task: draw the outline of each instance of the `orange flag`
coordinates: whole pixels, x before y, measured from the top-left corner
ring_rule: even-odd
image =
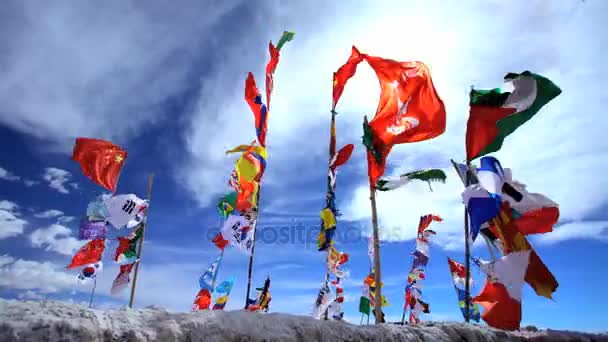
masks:
[[[89,242],[82,247],[80,249],[74,256],[71,263],[66,268],[73,268],[89,264],[92,264],[101,260],[105,246],[105,239],[96,239]]]
[[[371,184],[376,184],[377,179],[384,174],[386,158],[395,144],[419,142],[437,137],[445,131],[446,121],[446,114],[445,107],[434,87],[428,67],[423,62],[402,62],[366,55],[362,55],[376,73],[381,85],[381,94],[376,114],[370,122],[364,135],[364,140],[367,139],[368,153],[368,163],[370,180]]]

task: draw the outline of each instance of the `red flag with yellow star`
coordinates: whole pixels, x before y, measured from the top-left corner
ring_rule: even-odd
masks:
[[[114,193],[116,190],[116,186],[127,152],[123,150],[118,146],[108,141],[88,138],[77,138],[74,148],[72,159],[80,163],[83,173],[94,182]]]

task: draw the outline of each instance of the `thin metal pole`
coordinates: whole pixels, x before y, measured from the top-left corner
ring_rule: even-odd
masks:
[[[211,295],[213,296],[215,289],[216,279],[219,272],[220,266],[223,259],[224,249],[222,249],[220,253],[220,258],[218,262],[218,264],[214,273],[214,275],[212,281],[212,286]]]
[[[91,293],[89,305],[89,308],[93,307],[92,306],[93,299],[96,287],[96,276],[94,279],[94,283]]]
[[[254,230],[253,235],[253,240],[251,254],[249,259],[248,274],[248,280],[246,293],[245,304],[244,308],[247,309],[249,305],[249,299],[251,286],[252,272],[253,261],[255,248],[255,241],[257,228],[257,224],[259,217],[260,212],[259,209],[259,201],[261,189],[260,185],[256,197],[256,217]]]
[[[464,220],[465,242],[465,265],[466,269],[465,288],[465,322],[469,323],[470,319],[470,256],[469,233],[469,217],[467,207],[467,203],[464,203]],[[469,170],[470,166],[470,162],[466,161],[467,169],[465,176],[465,188],[469,186],[470,182]]]
[[[146,214],[141,228],[142,230],[142,234],[139,243],[137,253],[137,260],[135,267],[129,302],[129,308],[132,308],[133,306],[134,299],[139,266],[141,258],[143,244],[144,242],[145,232],[147,224],[147,220],[149,213],[149,209],[153,182],[154,178],[154,174],[150,174],[149,176],[147,193],[148,207],[146,210]]]

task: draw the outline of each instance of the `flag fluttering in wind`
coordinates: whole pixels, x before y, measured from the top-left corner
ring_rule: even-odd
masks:
[[[200,288],[208,290],[210,292],[212,292],[214,287],[213,281],[216,275],[217,270],[223,256],[222,252],[203,274],[200,278],[199,281]]]
[[[502,190],[504,183],[504,172],[500,163],[495,157],[483,157],[481,160],[481,166],[477,173],[478,184],[469,185],[464,191],[462,196],[467,209],[471,224],[470,225],[471,238],[474,242],[482,225],[496,217],[498,215],[502,201]]]
[[[443,220],[440,216],[429,214],[420,217],[419,224],[417,230],[416,248],[414,253],[412,253],[413,257],[412,266],[409,272],[405,288],[404,315],[409,307],[410,312],[409,319],[410,324],[417,324],[420,322],[419,315],[422,313],[430,313],[430,308],[428,304],[421,300],[423,281],[426,277],[424,272],[430,256],[430,238],[437,233],[429,228],[432,222],[442,222]]]
[[[231,180],[229,183],[234,186],[237,196],[235,202],[235,208],[242,212],[253,208],[257,208],[257,194],[259,190],[259,185],[266,167],[267,153],[266,149],[262,146],[256,146],[255,140],[249,145],[240,145],[226,152],[226,154],[241,152],[241,155],[235,165],[234,173],[236,176],[236,185]]]
[[[195,311],[204,310],[208,310],[210,305],[211,305],[211,294],[209,290],[205,288],[198,291],[197,296],[196,296],[194,301],[192,310]]]
[[[505,82],[510,82],[513,86],[513,92],[507,92],[500,89],[484,90],[471,90],[470,97],[470,114],[467,124],[466,140],[467,160],[471,161],[476,158],[500,150],[505,138],[530,119],[545,105],[561,93],[561,89],[550,80],[540,75],[525,71],[521,74],[509,73],[504,78]]]
[[[86,265],[80,272],[77,277],[80,282],[84,283],[90,280],[96,279],[97,274],[103,269],[103,265],[102,261],[98,261],[98,262],[91,264]]]
[[[72,159],[80,163],[81,168],[84,174],[94,182],[114,193],[116,190],[116,186],[124,161],[127,156],[127,152],[123,150],[118,146],[108,141],[88,138],[77,138],[73,151]]]
[[[212,241],[218,248],[222,250],[229,244],[248,254],[251,254],[253,243],[255,224],[255,213],[253,217],[243,214],[231,214],[225,221],[220,231]]]
[[[261,311],[268,312],[269,308],[269,304],[271,300],[270,287],[270,279],[268,275],[262,288],[257,288],[258,292],[257,298],[252,304],[248,306],[247,310],[252,312]]]
[[[87,243],[82,247],[79,250],[74,256],[70,265],[67,266],[67,268],[73,268],[90,264],[94,264],[102,259],[103,252],[105,248],[105,239],[96,239]]]
[[[130,281],[130,274],[133,269],[135,262],[133,263],[120,265],[119,269],[119,273],[114,280],[112,285],[111,292],[112,295],[116,295],[126,288]]]
[[[236,278],[232,277],[226,280],[225,280],[216,286],[215,292],[218,296],[214,305],[212,309],[215,310],[223,310],[228,301],[231,290],[234,284],[235,279]]]
[[[386,159],[395,144],[412,143],[431,139],[440,135],[445,131],[446,121],[446,115],[445,106],[436,91],[432,81],[429,68],[423,62],[402,62],[366,55],[362,56],[376,73],[381,85],[381,93],[377,111],[374,117],[369,123],[365,122],[363,142],[368,150],[368,169],[370,180],[370,184],[375,185],[377,181],[384,173]]]
[[[105,239],[107,232],[108,228],[105,220],[101,219],[90,220],[89,217],[83,217],[80,222],[78,236],[79,240],[104,239]]]
[[[122,194],[106,198],[104,202],[108,216],[105,217],[105,220],[112,224],[115,228],[119,229],[127,227],[128,228],[132,228],[136,226],[142,221],[148,207],[148,201],[141,199],[135,194]]]
[[[421,170],[407,173],[402,175],[397,178],[385,178],[379,179],[376,183],[376,189],[380,191],[388,191],[396,189],[401,187],[415,180],[427,182],[430,186],[431,182],[438,182],[445,183],[446,177],[445,173],[439,169],[431,169],[427,170]]]
[[[120,265],[131,264],[135,262],[137,258],[137,243],[140,239],[143,231],[143,227],[141,225],[135,228],[133,232],[127,236],[118,238],[119,245],[116,249],[114,259],[115,262]]]
[[[261,146],[266,146],[267,123],[269,112],[271,96],[274,86],[273,79],[273,75],[279,62],[280,50],[285,43],[292,40],[296,33],[285,31],[282,36],[276,48],[275,48],[271,41],[269,44],[270,59],[266,67],[266,105],[262,101],[261,93],[256,85],[255,79],[251,71],[248,75],[245,85],[245,99],[249,105],[254,115],[256,132],[258,141]]]
[[[460,308],[464,317],[467,318],[466,311],[466,293],[465,289],[466,275],[466,271],[465,266],[459,263],[448,257],[447,259],[450,271],[458,298]],[[469,318],[475,321],[479,322],[481,318],[479,308],[476,304],[471,302],[472,300],[470,294],[468,299],[470,304],[469,307]],[[469,279],[469,284],[472,284],[472,279]]]
[[[332,110],[335,111],[335,108],[343,92],[345,86],[349,79],[355,74],[357,66],[363,59],[363,56],[359,52],[355,46],[352,47],[351,55],[346,63],[342,66],[334,73],[333,78],[333,93]]]

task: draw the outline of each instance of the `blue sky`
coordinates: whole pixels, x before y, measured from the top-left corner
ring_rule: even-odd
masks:
[[[541,192],[560,204],[560,223],[553,233],[529,239],[560,283],[554,302],[537,296],[525,285],[522,323],[557,329],[599,330],[608,326],[608,297],[603,295],[608,235],[608,179],[597,175],[607,167],[606,119],[602,115],[608,96],[602,81],[608,77],[605,61],[608,55],[597,47],[608,44],[607,33],[599,29],[608,14],[608,3],[601,1],[470,1],[466,2],[356,1],[347,7],[320,1],[296,3],[229,0],[216,4],[186,0],[178,6],[160,1],[135,2],[109,1],[102,6],[59,1],[42,8],[32,1],[8,1],[0,18],[0,297],[87,301],[91,285],[78,285],[75,272],[63,269],[81,243],[75,239],[78,217],[84,215],[87,203],[104,190],[84,177],[70,157],[75,136],[110,139],[130,152],[117,191],[145,196],[148,172],[156,173],[135,306],[156,305],[187,312],[198,289],[198,278],[219,251],[208,241],[220,223],[214,203],[225,191],[234,158],[224,156],[224,150],[254,140],[253,117],[243,98],[245,77],[250,70],[262,86],[268,40],[276,41],[284,29],[296,31],[296,38],[281,51],[269,121],[268,145],[269,159],[261,196],[259,229],[265,233],[256,246],[253,286],[260,286],[268,273],[272,279],[272,311],[309,315],[324,274],[323,256],[315,247],[319,211],[324,204],[332,73],[346,60],[354,43],[364,53],[402,60],[421,60],[428,64],[448,114],[446,134],[431,141],[393,148],[387,176],[427,167],[445,168],[449,180],[430,193],[424,184],[378,195],[379,217],[385,241],[381,247],[388,320],[400,320],[405,279],[410,265],[418,216],[434,212],[444,217],[432,248],[424,294],[433,312],[422,319],[461,320],[445,257],[463,260],[461,184],[449,165],[449,158],[463,160],[469,86],[484,88],[499,86],[505,73],[529,70],[545,75],[561,87],[564,93],[545,107],[539,115],[507,139],[503,149],[495,154],[531,192]],[[364,62],[346,89],[338,107],[338,143],[355,143],[353,159],[339,171],[337,198],[342,215],[336,245],[352,257],[347,265],[351,278],[345,282],[345,318],[358,324],[358,297],[369,267],[365,237],[371,226],[364,153],[360,143],[362,115],[374,115],[379,91],[376,78]],[[248,257],[235,250],[227,250],[218,278],[238,277],[226,309],[240,309],[244,302]],[[96,308],[119,307],[127,304],[127,295],[111,298],[108,291],[118,268],[108,260],[97,286]],[[276,241],[275,232],[306,231],[311,238]],[[473,254],[487,258],[485,247],[475,244]],[[482,275],[474,269],[474,278],[482,283]],[[112,230],[113,237],[127,232]]]

